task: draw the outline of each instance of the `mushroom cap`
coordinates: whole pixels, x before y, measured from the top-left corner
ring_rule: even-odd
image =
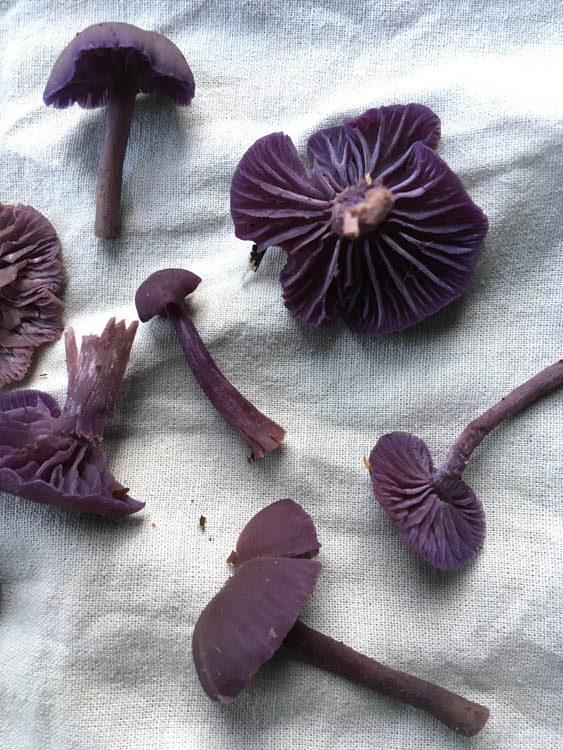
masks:
[[[158,91],[165,93],[178,105],[188,105],[194,96],[195,86],[193,75],[182,53],[170,40],[158,33],[141,29],[131,24],[110,22],[95,24],[78,33],[57,59],[47,82],[43,97],[45,104],[63,108],[76,103],[85,108],[94,108],[106,105],[109,88],[120,82],[135,87],[139,93],[150,93]]]
[[[298,504],[288,498],[272,504],[254,516],[241,533],[237,547],[235,573],[202,612],[194,629],[192,648],[194,661],[199,678],[205,691],[212,699],[229,704],[239,695],[259,668],[274,655],[299,616],[302,605],[312,593],[320,571],[320,563],[309,558],[317,554],[320,547],[312,520]]]
[[[66,277],[60,257],[61,245],[53,226],[42,214],[28,205],[0,205],[0,386],[21,379],[29,368],[35,348],[58,338],[63,330],[62,318],[64,306],[60,298]]]
[[[376,334],[402,330],[437,312],[465,291],[472,277],[474,261],[487,231],[487,218],[471,200],[459,179],[434,152],[440,133],[440,120],[428,107],[413,103],[370,109],[358,118],[344,120],[343,125],[313,133],[308,142],[309,167],[303,164],[291,139],[280,132],[265,136],[249,148],[236,169],[231,185],[231,211],[237,237],[254,242],[258,253],[279,245],[289,257],[280,275],[285,305],[301,323],[320,328],[330,327],[341,317],[354,332]],[[382,203],[376,213],[353,237],[343,230],[343,218],[348,212],[373,210],[372,200],[379,194]]]
[[[370,473],[376,498],[398,530],[402,540],[434,567],[444,570],[454,570],[470,562],[475,556],[482,545],[485,532],[485,518],[481,504],[470,487],[459,479],[438,483],[430,454],[425,444],[420,438],[405,432],[393,432],[380,438],[370,454]]]
[[[118,517],[136,512],[144,507],[144,503],[134,500],[106,467],[106,458],[100,448],[90,441],[65,432],[61,423],[61,411],[56,401],[48,394],[33,389],[0,394],[0,489],[25,499],[62,508]]]
[[[146,322],[156,315],[165,315],[168,304],[181,304],[187,295],[191,294],[197,287],[201,281],[200,277],[184,269],[171,268],[153,272],[139,287],[135,296],[135,304],[140,320]]]

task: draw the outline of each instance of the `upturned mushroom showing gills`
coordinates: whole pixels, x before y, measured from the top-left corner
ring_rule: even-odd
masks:
[[[314,559],[320,548],[313,522],[300,505],[288,498],[274,503],[256,514],[244,528],[228,561],[235,566],[234,574],[201,613],[194,630],[192,648],[194,663],[203,688],[211,699],[229,704],[241,693],[257,670],[281,647],[290,656],[335,673],[378,692],[425,711],[465,736],[474,736],[484,727],[489,715],[488,709],[429,682],[388,667],[309,627],[298,619],[302,605],[312,593],[320,571],[320,563]]]
[[[485,519],[482,506],[471,488],[461,478],[472,453],[488,433],[505,419],[513,416],[530,404],[563,384],[563,359],[547,368],[514,390],[466,427],[452,446],[441,466],[435,470],[428,448],[420,438],[406,432],[395,432],[382,436],[370,453],[369,466],[375,496],[396,527],[402,540],[436,568],[450,571],[462,567],[472,560],[482,546],[485,532]]]
[[[63,411],[49,394],[34,390],[23,390],[0,394],[0,490],[26,499],[67,509],[118,517],[135,513],[144,507],[144,503],[135,500],[128,495],[128,489],[118,482],[106,467],[106,458],[99,446],[106,420],[112,412],[126,367],[137,326],[136,322],[127,327],[111,318],[100,336],[85,336],[79,353],[72,328],[65,333],[68,379],[67,399]]]
[[[24,377],[30,366],[34,351],[38,346],[52,342],[60,336],[63,330],[62,320],[64,305],[60,298],[65,280],[65,273],[61,259],[61,244],[52,224],[40,213],[28,205],[0,205],[0,387]]]
[[[141,284],[135,296],[135,303],[140,320],[145,322],[157,315],[169,319],[174,327],[188,363],[203,390],[213,405],[225,420],[246,443],[250,449],[252,458],[262,458],[265,451],[273,451],[282,442],[286,431],[254,407],[224,376],[219,370],[197,332],[184,301],[186,296],[192,293],[202,281],[200,277],[184,269],[165,269],[154,273]]]
[[[289,256],[280,277],[285,305],[299,322],[320,328],[330,327],[341,317],[354,332],[373,334],[402,330],[438,311],[464,292],[472,278],[474,261],[487,231],[487,218],[473,202],[457,177],[434,151],[440,136],[440,120],[430,109],[417,103],[370,109],[359,117],[344,120],[343,125],[315,132],[308,140],[309,168],[303,165],[290,138],[280,132],[262,137],[248,149],[237,168],[231,185],[231,211],[237,237],[254,242],[258,253],[279,245]]]
[[[99,237],[117,238],[120,226],[120,207],[123,163],[137,94],[159,92],[166,93],[176,105],[189,105],[195,93],[195,85],[192,73],[180,50],[167,38],[155,32],[147,31],[126,23],[98,23],[85,29],[74,38],[57,59],[49,78],[43,96],[45,104],[63,108],[76,103],[85,108],[107,107],[106,126],[99,167],[96,202],[95,234]]]

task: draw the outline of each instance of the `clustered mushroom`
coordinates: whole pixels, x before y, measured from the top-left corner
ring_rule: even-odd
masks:
[[[289,257],[280,277],[285,305],[299,322],[321,328],[331,327],[339,317],[354,331],[371,335],[401,330],[433,314],[463,293],[472,277],[474,260],[483,242],[488,226],[486,217],[470,198],[457,177],[434,151],[440,136],[440,119],[427,107],[416,103],[370,109],[357,118],[345,120],[342,126],[315,132],[308,141],[309,169],[303,165],[290,138],[279,132],[260,138],[244,155],[234,175],[231,188],[231,211],[237,237],[255,242],[255,252],[262,253],[272,246],[280,246]]]
[[[213,405],[225,420],[246,443],[250,449],[252,458],[262,458],[265,451],[271,451],[278,447],[285,435],[285,430],[258,410],[224,377],[211,357],[196,329],[184,301],[197,287],[201,281],[200,277],[184,269],[165,269],[154,273],[143,282],[136,293],[135,302],[139,317],[144,323],[155,316],[167,317],[173,325],[189,365],[203,390]]]
[[[474,450],[491,430],[549,392],[563,385],[563,359],[523,383],[466,427],[452,446],[441,466],[435,470],[428,448],[421,439],[409,433],[395,432],[382,436],[370,453],[369,466],[375,496],[396,527],[402,540],[434,567],[444,570],[454,570],[468,564],[482,547],[485,531],[485,518],[481,503],[472,490],[461,478]]]
[[[116,480],[106,467],[106,458],[98,444],[102,438],[105,422],[112,412],[126,367],[137,326],[136,322],[127,327],[124,322],[117,323],[111,318],[100,336],[84,336],[78,353],[73,329],[67,330],[65,337],[68,377],[67,399],[62,411],[51,395],[35,390],[24,390],[0,394],[0,490],[30,500],[67,509],[117,517],[132,514],[142,509],[145,504],[130,497],[126,488]]]
[[[287,498],[267,506],[251,519],[240,534],[236,548],[227,560],[235,566],[235,573],[203,610],[194,629],[192,647],[193,658],[202,687],[211,699],[229,704],[241,693],[258,669],[282,647],[288,655],[342,676],[378,692],[425,711],[465,736],[473,736],[483,728],[489,717],[488,709],[436,685],[388,667],[309,627],[298,619],[302,606],[312,593],[320,571],[320,563],[314,559],[320,548],[313,521],[300,505]]]
[[[44,92],[44,104],[64,108],[76,103],[85,108],[107,107],[107,117],[97,182],[95,231],[96,237],[117,238],[120,227],[120,208],[123,165],[137,93],[159,92],[167,94],[176,105],[189,105],[195,93],[195,85],[192,73],[182,53],[170,40],[158,33],[144,30],[126,23],[98,23],[87,28],[77,35],[63,51],[55,63]]]
[[[38,346],[55,341],[63,331],[62,317],[64,306],[60,298],[65,280],[65,273],[61,258],[61,244],[53,226],[42,214],[30,206],[0,204],[0,387],[22,379],[30,367],[33,352]]]

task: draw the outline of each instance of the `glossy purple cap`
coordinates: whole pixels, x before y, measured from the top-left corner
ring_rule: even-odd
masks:
[[[166,309],[169,304],[181,304],[187,295],[191,294],[201,282],[201,278],[187,270],[170,268],[155,272],[140,285],[135,296],[135,303],[140,320],[146,322],[156,315],[162,315],[166,313]]]
[[[122,85],[133,87],[140,93],[164,92],[178,105],[188,105],[194,96],[195,86],[193,75],[182,53],[170,40],[158,33],[144,30],[126,23],[98,23],[87,28],[78,34],[63,51],[55,63],[47,83],[43,96],[45,104],[63,108],[76,103],[85,108],[94,108],[106,105],[108,92],[113,86]]]

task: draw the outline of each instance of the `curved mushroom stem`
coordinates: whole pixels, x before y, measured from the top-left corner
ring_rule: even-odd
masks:
[[[515,389],[494,406],[467,426],[452,446],[445,460],[436,473],[434,483],[438,487],[460,479],[474,449],[480,444],[484,437],[505,419],[513,416],[538,399],[563,384],[563,359],[548,367]]]
[[[216,365],[202,341],[184,305],[170,304],[167,309],[174,326],[188,363],[200,385],[216,409],[247,444],[251,451],[252,457],[263,458],[265,450],[272,451],[280,444],[285,435],[285,430],[258,410],[225,378]]]
[[[122,176],[123,165],[135,104],[136,90],[125,87],[120,88],[116,87],[109,90],[104,139],[100,159],[97,184],[96,199],[95,236],[112,239],[119,236]]]
[[[326,670],[337,674],[380,693],[430,713],[443,723],[465,736],[473,736],[481,730],[489,718],[489,710],[485,707],[467,700],[445,689],[426,681],[388,667],[309,627],[298,620],[286,638],[283,645],[291,656]]]

